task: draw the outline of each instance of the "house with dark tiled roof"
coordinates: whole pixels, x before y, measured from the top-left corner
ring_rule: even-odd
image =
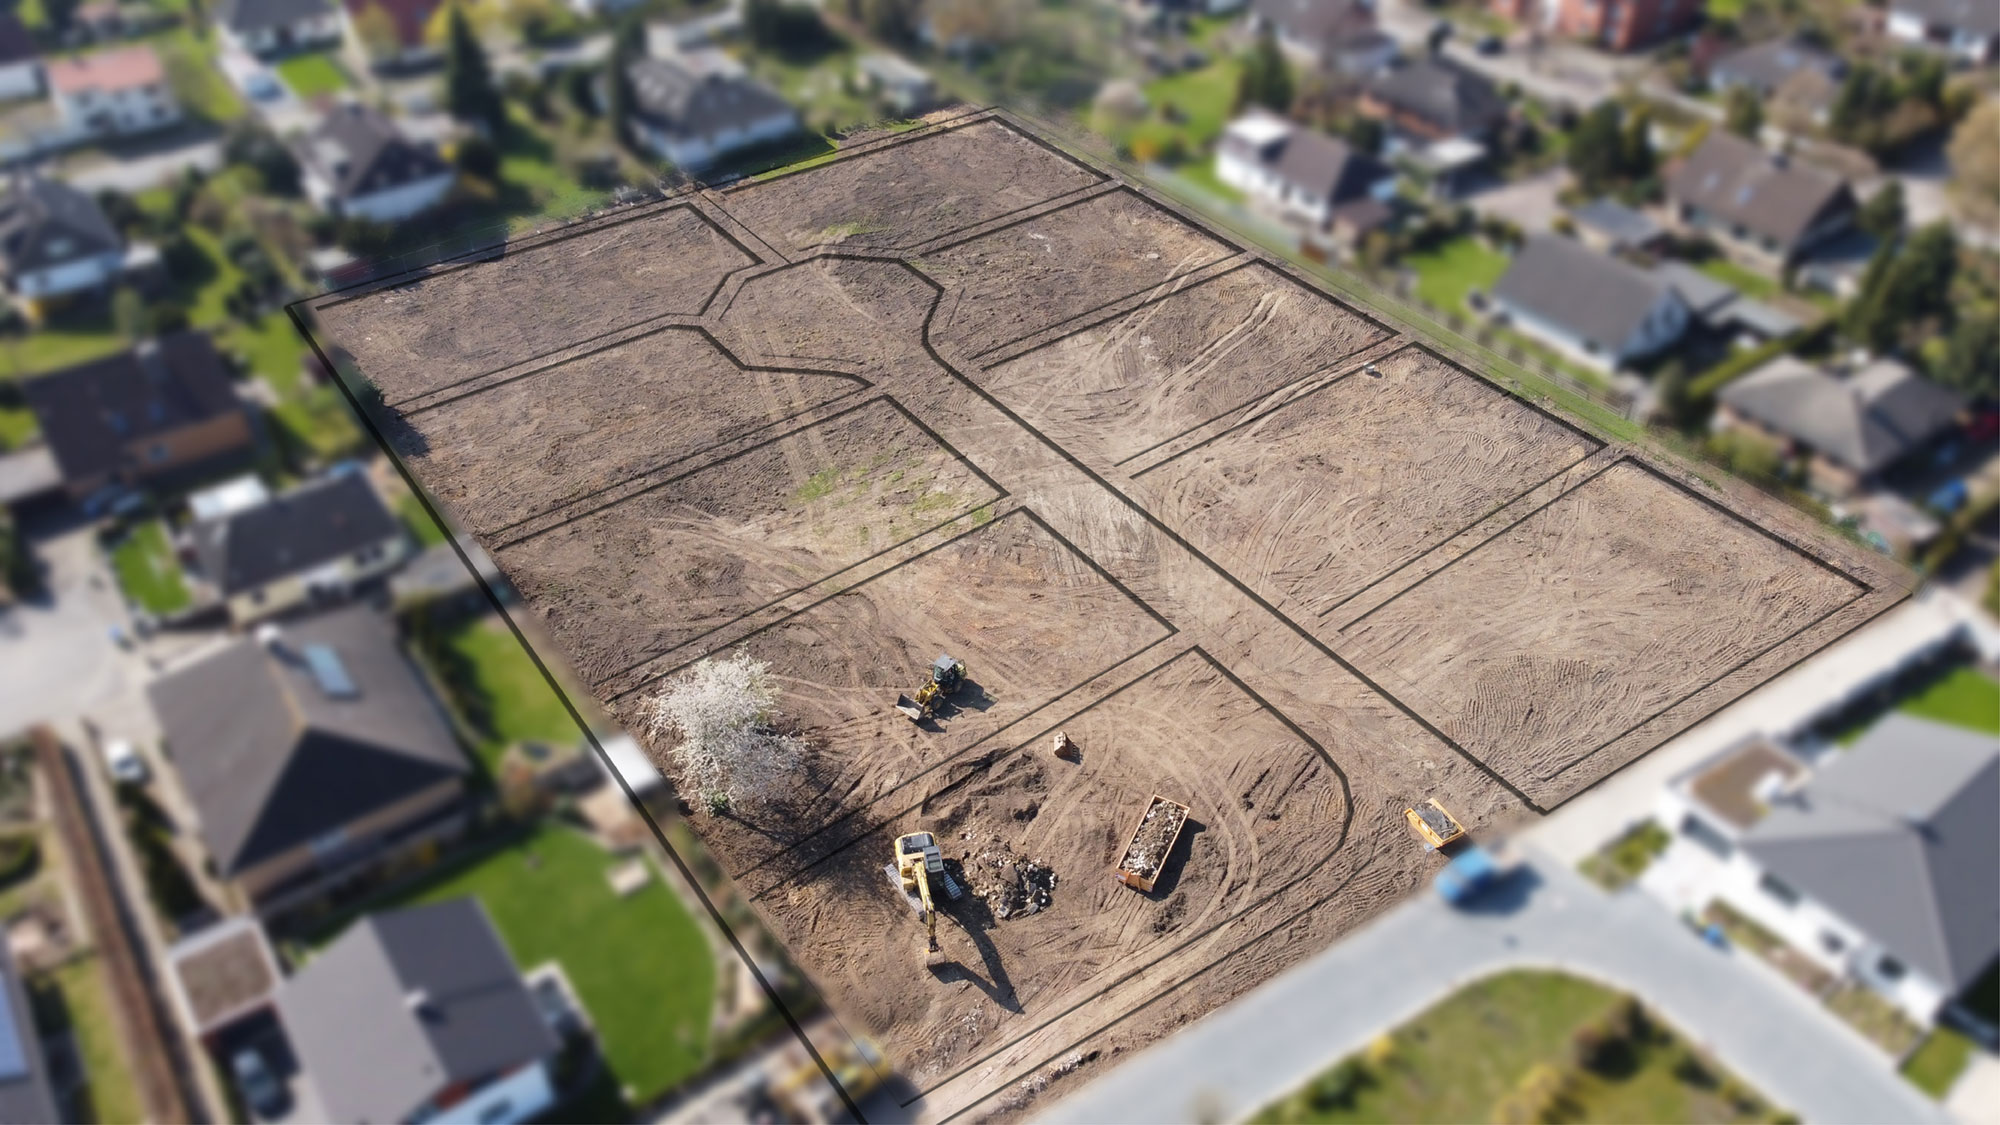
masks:
[[[1352,75],[1366,75],[1387,66],[1399,53],[1395,40],[1379,29],[1372,5],[1364,0],[1251,0],[1246,21],[1254,34],[1269,30],[1282,50],[1297,62],[1308,67],[1336,69]]]
[[[21,392],[57,462],[67,494],[82,500],[113,486],[136,486],[173,474],[182,474],[250,455],[255,444],[249,417],[225,365],[206,334],[188,331],[145,342],[125,352],[29,380],[21,384]]]
[[[164,734],[167,755],[195,816],[194,832],[236,903],[269,916],[313,900],[332,889],[380,870],[428,842],[455,835],[464,829],[464,787],[470,766],[427,685],[403,650],[392,618],[369,605],[354,605],[242,638],[154,679],[146,690]]]
[[[1717,128],[1670,172],[1664,184],[1670,211],[1684,231],[1708,235],[1733,255],[1774,271],[1780,270],[1852,228],[1859,205],[1845,180],[1833,173],[1769,152],[1752,142]]]
[[[239,626],[307,604],[342,599],[357,587],[393,571],[408,558],[412,549],[407,532],[363,474],[351,472],[303,485],[266,502],[196,522],[186,534],[198,581],[226,606],[231,620]]]
[[[0,189],[0,283],[13,302],[34,303],[102,289],[114,281],[125,263],[127,250],[123,237],[91,197],[61,181],[27,173]]]
[[[1679,907],[1698,913],[1718,902],[1783,940],[1795,958],[1874,992],[1924,1026],[2000,957],[2000,831],[1993,814],[2000,805],[2000,738],[1898,712],[1879,720],[1848,748],[1821,747],[1809,760],[1760,735],[1732,745],[1671,783],[1659,804],[1658,817],[1677,837],[1663,863],[1672,873],[1657,883]]]
[[[1781,356],[1727,385],[1719,394],[1718,424],[1748,429],[1807,456],[1809,476],[1816,491],[1842,497],[1874,484],[1881,474],[1910,457],[1932,448],[1937,439],[1955,426],[1968,403],[1958,392],[1933,382],[1894,360],[1878,360],[1844,376],[1791,356]]]
[[[1847,63],[1838,56],[1793,38],[1783,37],[1745,46],[1718,57],[1709,65],[1709,84],[1719,92],[1744,87],[1760,98],[1768,98],[1799,72],[1814,72],[1837,82],[1846,76]]]
[[[216,7],[214,18],[225,42],[238,50],[260,57],[272,57],[337,45],[342,37],[344,22],[340,6],[331,0],[222,0]]]
[[[455,172],[430,142],[412,138],[382,112],[355,102],[332,107],[316,126],[293,142],[306,195],[321,209],[333,215],[383,223],[401,222],[424,212],[444,201],[456,181]]]
[[[1559,235],[1533,235],[1525,241],[1490,295],[1493,306],[1511,325],[1589,365],[1607,370],[1655,354],[1679,340],[1691,321],[1690,309],[1672,284],[1663,277]]]
[[[0,102],[41,96],[42,88],[42,74],[40,53],[32,36],[15,12],[0,10]]]
[[[1428,55],[1381,71],[1365,81],[1359,105],[1360,111],[1383,121],[1401,134],[1424,142],[1460,137],[1483,145],[1493,140],[1508,118],[1510,109],[1494,84],[1484,76],[1450,59]]]
[[[1284,218],[1322,230],[1339,226],[1354,234],[1385,224],[1392,214],[1387,203],[1396,195],[1396,173],[1384,163],[1336,138],[1269,113],[1252,112],[1228,124],[1218,145],[1216,171],[1219,180],[1244,192],[1255,204]]]
[[[277,1001],[287,1033],[327,1122],[451,1121],[509,1125],[542,1116],[556,1100],[551,1068],[560,1044],[479,899],[456,898],[365,916],[283,985]]]
[[[749,76],[740,65],[715,48],[702,48],[676,52],[664,57],[635,60],[627,68],[635,106],[633,128],[639,140],[663,158],[687,170],[706,168],[733,153],[792,136],[800,127],[797,111],[774,91]]]

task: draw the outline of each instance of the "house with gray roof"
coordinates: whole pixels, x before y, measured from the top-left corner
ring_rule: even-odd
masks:
[[[0,10],[0,103],[15,99],[38,97],[42,91],[42,74],[39,50],[33,37],[15,12]]]
[[[1884,29],[1891,38],[1917,46],[1943,51],[1977,65],[1988,63],[2000,55],[2000,7],[1985,0],[1891,0]]]
[[[1847,182],[1836,174],[1766,151],[1757,144],[1717,128],[1669,173],[1664,187],[1673,217],[1684,230],[1712,238],[1733,256],[1776,272],[1852,228],[1858,204]]]
[[[470,765],[428,686],[404,652],[393,620],[371,606],[355,605],[246,636],[154,680],[146,691],[164,733],[167,752],[196,818],[195,832],[221,878],[246,905],[268,915],[311,901],[339,884],[363,877],[427,841],[454,835],[464,827],[462,796]]]
[[[538,1117],[555,1102],[550,1068],[561,1045],[523,981],[521,973],[479,899],[460,898],[365,916],[288,981],[278,992],[278,1008],[288,1037],[325,1122],[378,1123],[438,1120],[508,1125]]]
[[[1750,89],[1759,99],[1769,98],[1798,73],[1810,71],[1837,82],[1845,77],[1848,65],[1839,56],[1790,37],[1783,37],[1746,46],[1723,55],[1709,65],[1709,84],[1719,92],[1739,87]]]
[[[675,52],[664,57],[635,60],[627,68],[634,103],[633,128],[637,138],[663,158],[684,169],[705,169],[734,153],[790,137],[801,129],[797,111],[773,90],[749,76],[738,63],[716,48],[700,48]]]
[[[1897,361],[1882,359],[1843,375],[1788,355],[1779,357],[1725,386],[1719,394],[1718,425],[1744,428],[1807,455],[1810,483],[1827,496],[1847,496],[1875,484],[1886,470],[1931,446],[1936,438],[1956,425],[1968,402],[1957,392],[1927,379]]]
[[[441,204],[456,182],[456,174],[431,142],[410,137],[394,121],[376,109],[353,102],[333,107],[318,123],[295,141],[294,148],[301,170],[302,185],[309,199],[329,214],[381,223],[402,222]]]
[[[1388,203],[1396,195],[1396,174],[1388,165],[1334,137],[1259,110],[1234,120],[1226,128],[1218,146],[1216,169],[1218,179],[1242,191],[1264,209],[1324,231],[1340,222],[1352,230],[1363,231],[1388,220]]]
[[[73,1119],[72,1113],[58,1110],[48,1062],[43,1053],[37,1025],[17,966],[5,943],[0,943],[0,1122],[50,1122]]]
[[[1989,734],[1898,713],[1880,719],[1851,748],[1826,750],[1814,764],[1761,737],[1730,747],[1675,782],[1660,817],[1708,861],[1705,875],[1688,881],[1686,905],[1697,911],[1718,900],[1777,935],[1804,957],[1838,978],[1850,979],[1876,992],[1921,1024],[1928,1024],[2000,955],[2000,740]],[[1684,872],[1695,869],[1685,858],[1676,860]]]
[[[1601,197],[1576,208],[1571,215],[1579,240],[1594,249],[1609,253],[1632,249],[1644,249],[1661,239],[1665,233],[1664,229],[1650,217],[1609,197]]]
[[[185,536],[197,579],[206,592],[225,604],[232,623],[243,625],[311,603],[339,600],[357,587],[401,567],[413,550],[407,532],[363,474],[351,472],[309,483],[261,503],[195,522]]]
[[[1492,81],[1476,71],[1442,56],[1427,56],[1382,70],[1365,81],[1358,107],[1362,113],[1381,119],[1399,134],[1420,141],[1435,141],[1457,137],[1483,144],[1492,142],[1510,115],[1510,108]]]
[[[345,23],[341,7],[332,0],[224,0],[216,6],[214,18],[225,42],[240,51],[260,57],[275,57],[299,51],[335,46],[342,40]]]
[[[127,258],[125,240],[92,198],[63,182],[30,173],[18,177],[0,189],[0,285],[16,303],[40,302],[105,288],[117,279]]]
[[[1653,355],[1680,339],[1690,321],[1690,310],[1670,282],[1653,273],[1559,235],[1529,236],[1490,295],[1494,310],[1517,328],[1588,365],[1612,371],[1629,362]]]
[[[1373,5],[1365,0],[1253,0],[1248,6],[1247,24],[1254,34],[1269,30],[1282,51],[1306,67],[1329,68],[1357,76],[1370,74],[1388,65],[1398,53],[1396,41],[1378,28]]]

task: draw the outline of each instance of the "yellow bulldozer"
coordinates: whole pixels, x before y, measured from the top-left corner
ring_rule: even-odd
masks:
[[[937,935],[937,910],[933,892],[933,882],[944,891],[948,899],[955,900],[962,896],[963,890],[944,868],[941,849],[930,832],[916,832],[899,836],[895,842],[895,856],[893,862],[885,866],[885,871],[919,916],[925,927],[926,966],[934,968],[946,962]]]
[[[934,714],[939,703],[953,695],[964,682],[966,671],[964,663],[948,655],[941,654],[930,667],[928,680],[919,688],[914,697],[900,694],[895,705],[898,711],[914,722],[921,722]]]

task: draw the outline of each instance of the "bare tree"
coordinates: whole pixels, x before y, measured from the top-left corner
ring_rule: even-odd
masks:
[[[770,796],[793,769],[802,749],[799,741],[772,728],[778,692],[765,662],[756,660],[744,649],[725,659],[703,659],[672,680],[652,699],[647,712],[648,729],[656,741],[670,744],[670,766],[683,793],[697,796],[710,812],[719,812]]]

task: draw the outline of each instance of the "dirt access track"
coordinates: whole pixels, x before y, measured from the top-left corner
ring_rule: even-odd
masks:
[[[851,141],[834,160],[758,181],[682,194],[297,307],[318,348],[364,392],[371,425],[406,472],[492,554],[563,661],[628,728],[662,682],[695,660],[742,647],[771,664],[809,751],[786,793],[694,825],[854,1034],[876,1040],[901,1071],[909,1110],[927,1119],[1016,1115],[1069,1084],[1277,974],[1425,883],[1440,862],[1411,837],[1402,810],[1435,796],[1475,832],[1544,813],[1905,596],[1898,575],[1756,494],[1716,485],[1514,395],[1002,114],[979,111]],[[969,894],[943,911],[944,970],[925,972],[919,922],[882,874],[895,835],[932,830]],[[1151,894],[1112,881],[1128,835],[1155,793],[1190,806],[1188,823]],[[965,661],[969,682],[922,727],[891,709],[941,651]],[[1056,877],[1045,906],[1028,912],[992,887],[1042,868]],[[1056,730],[1081,749],[1077,761],[1050,754]]]

